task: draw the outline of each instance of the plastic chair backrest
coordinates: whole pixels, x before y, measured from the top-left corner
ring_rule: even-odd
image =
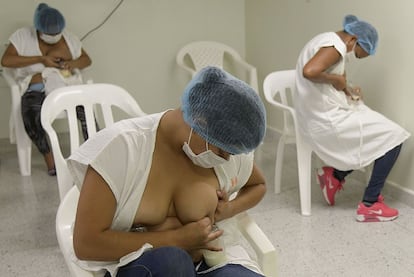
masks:
[[[114,123],[113,107],[117,107],[131,117],[136,117],[146,115],[132,96],[122,88],[118,86],[110,84],[85,84],[83,85],[70,86],[57,89],[47,96],[42,106],[41,117],[42,125],[49,137],[56,167],[60,198],[61,200],[73,184],[73,180],[67,168],[65,157],[63,155],[56,131],[52,124],[57,117],[63,112],[67,114],[70,142],[70,154],[80,146],[80,129],[76,114],[76,106],[83,106],[85,111],[86,121],[89,138],[96,133],[96,115],[95,111],[99,107],[102,113],[104,126],[99,127],[107,127]]]
[[[280,71],[273,72],[266,76],[263,84],[264,94],[266,101],[277,107],[281,108],[283,111],[283,133],[295,136],[295,128],[296,114],[293,105],[295,89],[295,70],[284,70]]]
[[[201,69],[207,66],[215,66],[223,69],[226,55],[228,55],[230,58],[236,71],[243,71],[238,73],[230,72],[246,82],[258,93],[257,73],[256,68],[243,60],[239,53],[232,48],[222,43],[211,41],[196,41],[191,43],[190,43],[181,48],[177,54],[176,59],[177,64],[188,72],[193,76]],[[190,58],[192,64],[188,63],[186,58]],[[242,76],[237,76],[238,75],[244,75]]]
[[[196,72],[203,68],[207,66],[215,66],[221,68],[223,68],[224,53],[230,54],[233,58],[241,59],[240,55],[236,51],[230,47],[224,44],[218,42],[208,41],[198,41],[189,44],[185,46],[181,49],[177,55],[177,62],[180,64],[184,59],[184,55],[189,55],[193,63],[195,71]]]

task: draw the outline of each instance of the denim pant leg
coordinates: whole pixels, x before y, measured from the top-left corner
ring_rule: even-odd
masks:
[[[199,273],[197,275],[197,276],[204,277],[236,277],[234,276],[241,277],[263,277],[263,275],[257,273],[241,265],[237,264],[228,264],[224,266],[207,273]],[[198,269],[198,272],[200,272],[204,271],[209,269],[209,266],[205,263],[204,259]]]
[[[50,149],[46,133],[43,128],[41,124],[41,107],[46,96],[44,92],[38,91],[27,91],[22,95],[21,100],[21,109],[22,117],[24,125],[26,132],[38,149],[40,153],[45,154],[50,152]]]
[[[339,170],[334,168],[334,170],[333,174],[335,178],[341,182],[345,179],[346,176],[353,172],[353,170],[343,171]]]
[[[363,197],[363,201],[372,202],[376,202],[380,194],[383,187],[384,187],[385,181],[389,174],[395,162],[399,155],[402,145],[402,143],[386,153],[385,155],[379,158],[375,161],[371,177],[368,185],[366,189]]]
[[[155,249],[149,250],[143,253],[140,257],[128,264],[120,268],[116,277],[157,277],[196,277],[195,268],[192,259],[186,251],[176,247],[161,247]],[[109,272],[104,276],[109,277]]]

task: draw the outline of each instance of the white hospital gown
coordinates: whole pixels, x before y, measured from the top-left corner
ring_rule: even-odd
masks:
[[[312,57],[317,53],[320,48],[333,46],[340,54],[342,58],[339,62],[327,70],[331,73],[342,75],[345,71],[345,63],[346,45],[335,32],[326,32],[318,35],[306,44],[299,57],[296,69],[296,83],[295,106],[298,117],[299,129],[316,154],[327,164],[341,170],[355,170],[366,166],[407,139],[411,135],[397,124],[367,106],[361,101],[353,101],[348,98],[343,91],[338,91],[330,84],[313,82],[303,77],[303,68]]]
[[[19,29],[12,34],[9,39],[10,43],[16,48],[17,53],[21,56],[42,56],[42,54],[39,47],[39,43],[36,31],[33,27],[24,27]],[[14,68],[14,77],[17,81],[21,92],[24,92],[27,88],[31,80],[32,76],[38,73],[42,73],[46,67],[41,63],[37,63],[31,65],[19,68]],[[65,40],[71,54],[72,59],[76,59],[80,57],[82,52],[82,44],[78,37],[66,30],[62,30],[62,35]]]
[[[68,166],[74,178],[75,184],[80,188],[82,184],[88,165],[92,166],[105,180],[115,196],[117,205],[111,228],[115,230],[126,231],[130,230],[146,184],[152,162],[152,158],[155,145],[157,128],[163,112],[142,117],[120,121],[109,127],[102,130],[88,140],[68,158]],[[249,180],[253,167],[253,154],[231,156],[229,162],[221,166],[214,168],[221,188],[229,193],[237,191]],[[96,276],[103,276],[105,270],[111,271],[113,277],[120,266],[127,264],[141,255],[144,250],[153,247],[147,244],[135,252],[129,254],[118,261],[110,262],[84,261],[77,259],[72,249],[73,261],[86,270],[94,271]],[[234,237],[238,235],[232,231],[230,236],[224,237],[228,257],[231,258],[231,263],[241,264],[252,270],[261,272],[255,262],[246,258],[246,252],[238,245],[234,245]]]

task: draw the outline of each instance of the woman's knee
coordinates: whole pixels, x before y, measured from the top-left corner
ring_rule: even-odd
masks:
[[[160,247],[144,252],[144,254],[134,261],[120,269],[117,276],[120,277],[133,276],[129,274],[134,274],[138,272],[142,273],[145,272],[150,276],[177,277],[187,277],[196,276],[194,266],[190,255],[185,251],[176,247]]]
[[[172,247],[168,246],[169,247],[165,247],[157,248],[153,250],[156,258],[159,263],[159,265],[172,271],[180,271],[184,269],[189,269],[192,273],[194,270],[194,265],[191,256],[184,250],[180,248],[176,247]]]

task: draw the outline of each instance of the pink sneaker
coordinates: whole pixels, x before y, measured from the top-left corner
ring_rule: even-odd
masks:
[[[373,206],[367,207],[361,202],[359,203],[357,211],[357,215],[356,220],[360,222],[378,222],[389,221],[393,220],[397,218],[399,214],[398,210],[389,207],[383,202],[378,202],[380,201],[376,202],[372,205]]]
[[[334,169],[331,167],[323,167],[323,168],[317,170],[317,182],[319,183],[320,187],[321,188],[325,199],[329,206],[330,205],[334,205],[335,203],[335,195],[338,190],[342,190],[344,181],[342,182],[341,182],[334,177],[333,174]]]

